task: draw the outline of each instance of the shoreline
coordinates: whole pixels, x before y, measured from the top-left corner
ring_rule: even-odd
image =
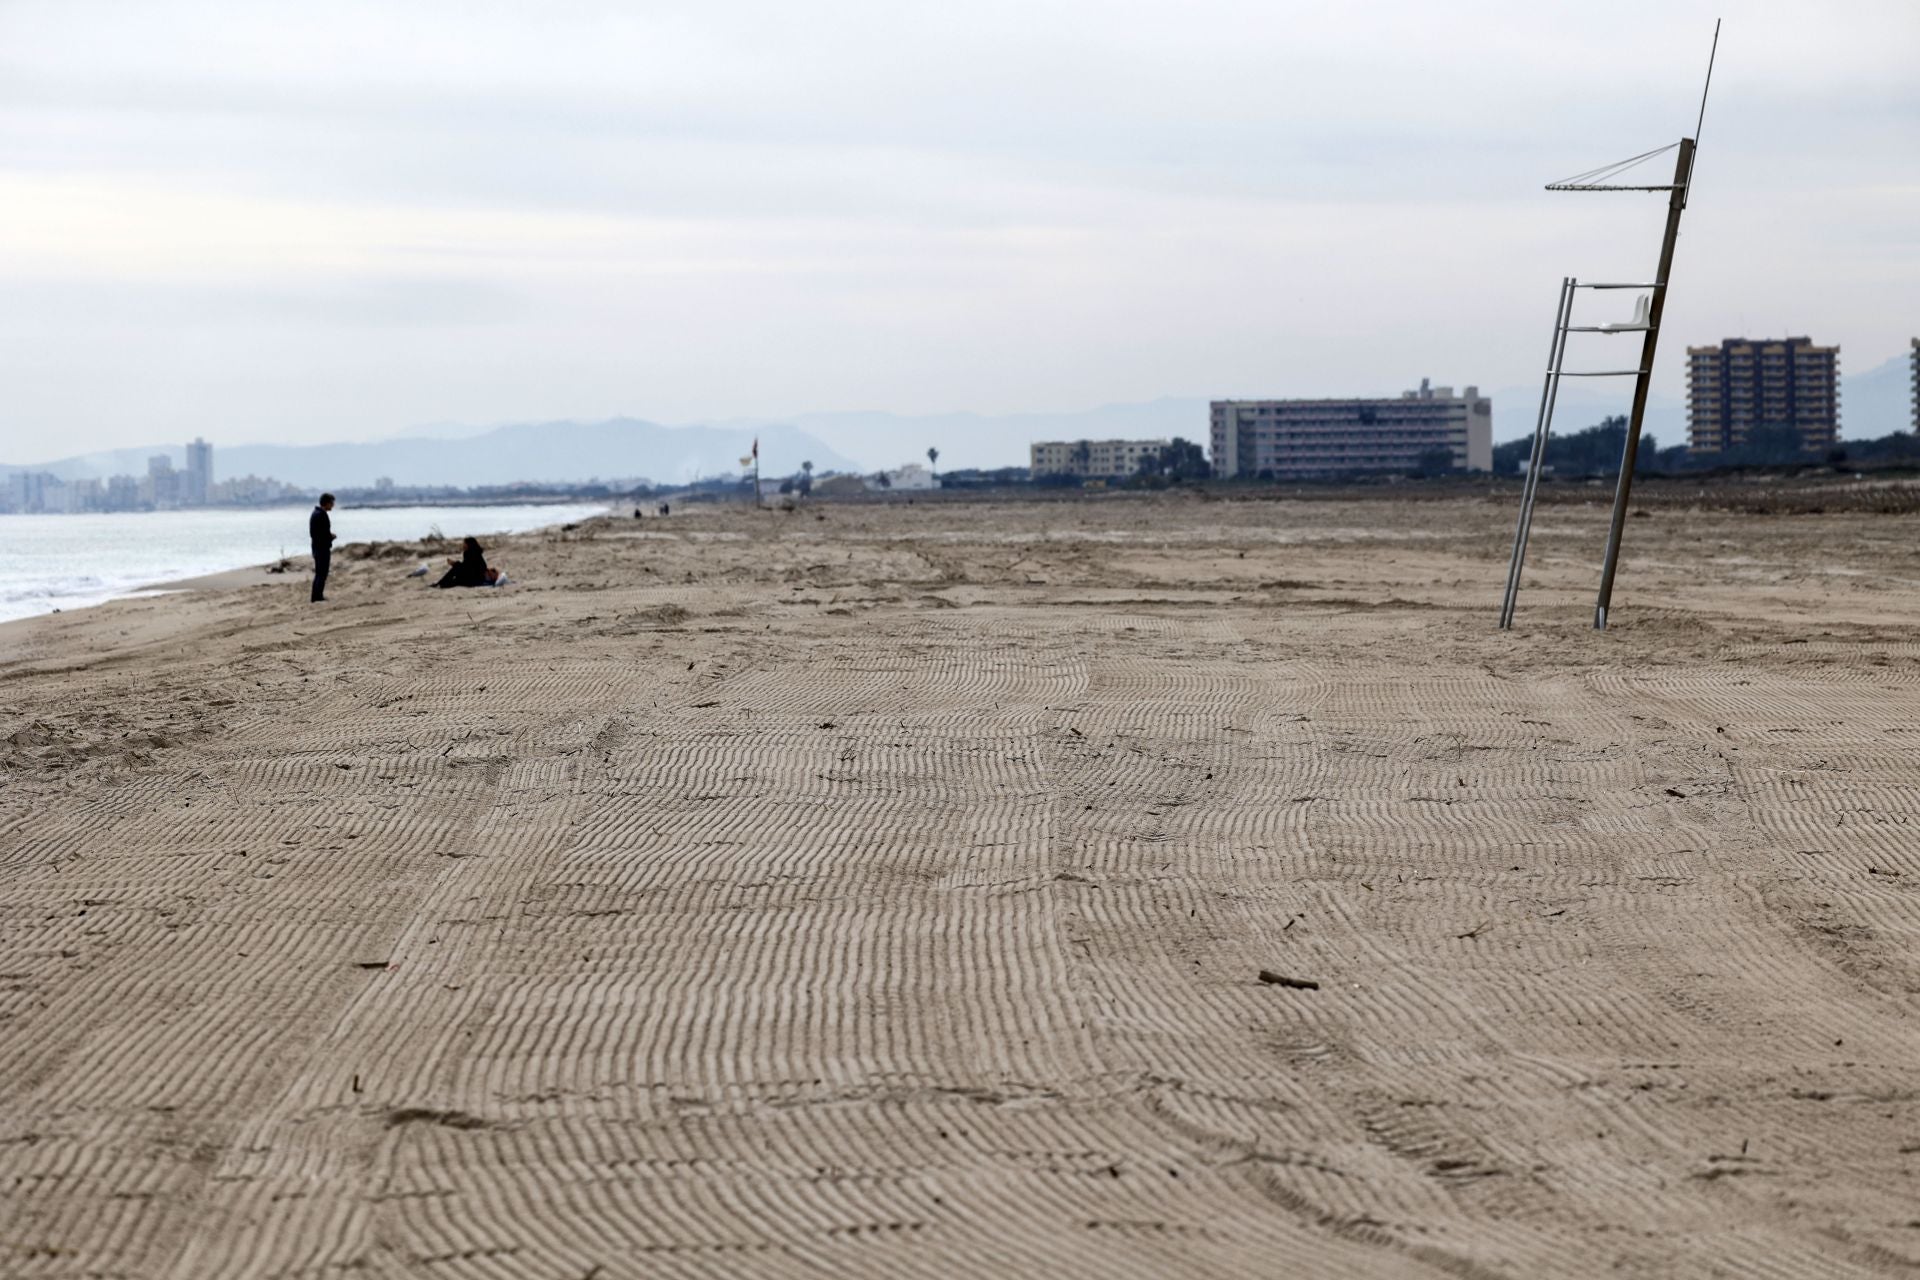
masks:
[[[51,608],[18,617],[0,619],[0,635],[6,634],[5,629],[19,624],[90,611],[115,602],[156,598],[163,595],[232,590],[296,580],[311,576],[311,553],[299,553],[208,572],[150,580],[85,604]],[[481,530],[475,536],[500,538],[522,536],[562,528],[566,522],[562,521],[509,532]],[[349,548],[419,539],[364,538],[335,544],[336,561]],[[405,510],[417,507],[459,509],[460,504],[429,504],[411,503],[388,507],[361,505],[340,510]],[[547,506],[590,506],[594,503],[528,502],[501,505],[500,509]],[[609,517],[618,509],[612,504],[602,504],[599,510],[577,517],[582,521]],[[290,567],[276,574],[271,567],[284,562]],[[230,510],[297,510],[289,507]]]

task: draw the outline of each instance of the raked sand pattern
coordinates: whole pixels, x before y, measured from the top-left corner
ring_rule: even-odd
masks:
[[[309,610],[303,581],[132,602],[0,628],[0,1276],[21,1277],[1323,1276],[1910,1276],[1920,1241],[1920,516],[1713,514],[1650,494],[1654,518],[1635,521],[1612,633],[1586,628],[1603,507],[1544,507],[1516,633],[1494,631],[1511,501],[904,503],[602,522],[493,549],[520,585],[500,592],[427,592],[398,559],[341,557],[332,606]]]

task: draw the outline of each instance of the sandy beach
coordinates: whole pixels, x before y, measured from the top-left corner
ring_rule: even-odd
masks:
[[[1496,631],[1515,490],[1486,483],[1250,502],[1167,496],[676,509],[672,519],[604,519],[489,544],[513,587],[437,593],[402,575],[435,547],[343,548],[325,606],[307,605],[305,576],[262,573],[0,627],[0,1276],[29,1277],[1247,1276],[1876,1276],[1920,1269],[1920,519],[1911,485],[1835,481],[1734,491],[1643,481],[1609,633],[1589,628],[1610,489],[1548,486],[1515,632]]]

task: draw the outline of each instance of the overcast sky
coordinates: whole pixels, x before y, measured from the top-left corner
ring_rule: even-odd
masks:
[[[1652,269],[1664,196],[1546,194],[1542,183],[1691,133],[1715,16],[1727,18],[1668,314],[1657,389],[1680,396],[1683,343],[1794,332],[1843,345],[1843,369],[1858,373],[1906,350],[1920,317],[1920,3],[1286,3],[1256,0],[527,3],[0,0],[0,460],[22,462],[201,434],[220,442],[372,439],[418,424],[629,415],[679,422],[824,410],[1066,410],[1167,396],[1388,394],[1418,382],[1536,386],[1560,276],[1642,278]]]

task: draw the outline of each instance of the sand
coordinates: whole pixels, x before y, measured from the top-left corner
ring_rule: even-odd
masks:
[[[1920,515],[1839,485],[1741,504],[1685,486],[1646,486],[1609,633],[1588,627],[1606,492],[1551,491],[1514,634],[1496,632],[1513,490],[1482,485],[1311,501],[898,502],[761,513],[708,509],[501,540],[490,554],[520,585],[443,594],[401,576],[423,549],[337,555],[332,604],[309,607],[303,577],[142,599],[0,627],[0,1276],[27,1277],[1281,1276],[1908,1275],[1920,1262],[1920,643]]]

